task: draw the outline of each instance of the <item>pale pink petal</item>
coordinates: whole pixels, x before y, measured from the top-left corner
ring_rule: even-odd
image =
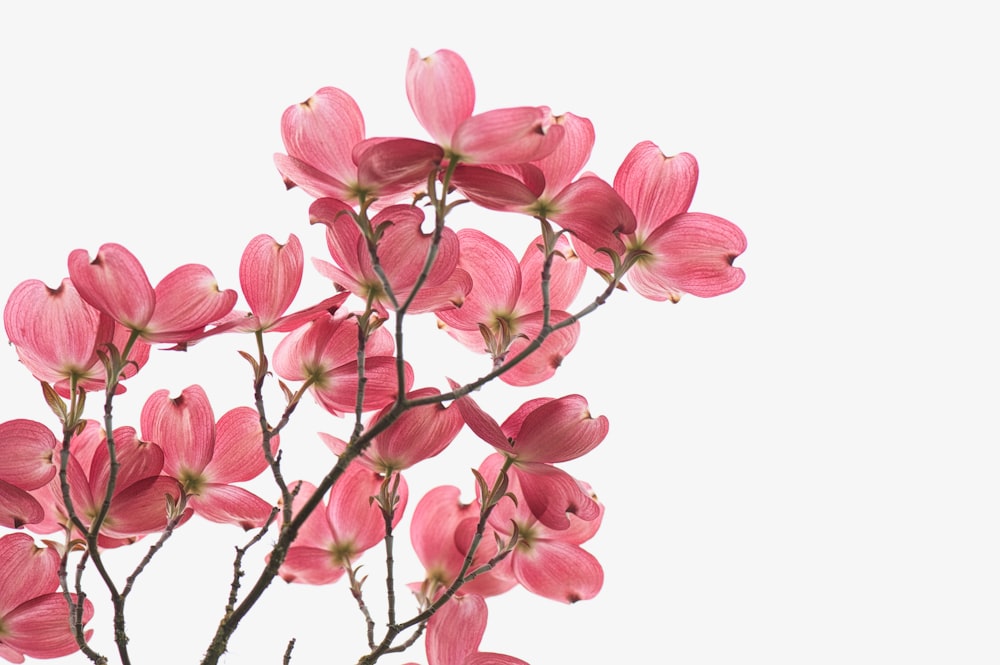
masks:
[[[79,650],[70,625],[68,604],[61,593],[49,593],[34,598],[2,617],[4,630],[2,641],[12,649],[32,658],[47,659],[69,655]],[[91,603],[88,599],[84,604],[83,623],[88,622],[92,618],[94,611]]]
[[[51,431],[41,423],[24,419],[18,419],[0,423],[0,478],[24,490],[31,490],[42,486],[53,478],[57,471],[57,441]]]
[[[12,663],[24,663],[25,659],[22,652],[14,650],[14,649],[0,642],[0,657],[1,657]]]
[[[349,547],[353,554],[358,555],[380,542],[385,536],[385,525],[381,511],[376,503],[369,500],[373,496],[378,495],[384,477],[360,465],[351,464],[334,485],[329,496],[327,516],[333,530],[335,542],[339,545]],[[408,493],[406,482],[400,477],[398,492],[401,499],[394,514],[393,523],[397,524],[405,509]]]
[[[602,567],[595,557],[579,546],[559,541],[537,540],[527,549],[518,549],[512,564],[514,573],[525,588],[532,593],[560,602],[571,603],[595,597],[602,588],[604,576]]]
[[[142,266],[133,254],[119,244],[109,243],[101,246],[92,262],[86,250],[80,249],[72,251],[68,260],[70,278],[83,299],[97,309],[109,315],[131,329],[143,331],[153,315],[156,302],[154,291]]]
[[[195,513],[212,522],[237,525],[246,530],[262,526],[271,512],[272,506],[256,495],[240,487],[225,484],[209,483],[202,486],[199,493],[191,496],[189,502]]]
[[[322,502],[308,516],[300,528],[295,542],[297,546],[306,546],[323,550],[327,550],[334,545],[334,537],[327,515],[326,502]],[[295,481],[288,484],[289,489],[293,491],[298,490],[293,499],[293,515],[298,513],[309,498],[315,494],[317,487],[306,481]]]
[[[638,221],[637,232],[641,240],[657,227],[671,218],[688,210],[693,198],[698,178],[698,165],[693,155],[684,152],[669,158],[651,141],[643,141],[636,145],[625,158],[614,179],[614,188],[631,207]]]
[[[565,358],[575,346],[580,334],[580,322],[575,322],[570,325],[555,331],[548,335],[540,347],[522,361],[500,376],[501,380],[509,385],[520,386],[536,385],[552,377]],[[507,358],[512,359],[540,334],[543,321],[542,312],[536,312],[519,318],[515,322],[516,330],[526,337],[519,337],[512,342]],[[550,324],[554,325],[568,319],[570,314],[560,311],[552,311],[550,315]]]
[[[356,169],[351,157],[354,146],[364,138],[365,128],[361,110],[351,96],[342,90],[325,86],[304,102],[290,106],[285,111],[281,120],[281,135],[289,156],[300,160],[348,186],[355,184]]]
[[[555,150],[548,156],[533,163],[544,173],[546,187],[540,198],[551,199],[567,186],[586,164],[591,154],[595,141],[595,133],[593,125],[590,120],[570,113],[555,117],[554,123],[564,128],[564,136]]]
[[[55,591],[58,586],[59,555],[54,549],[35,546],[33,537],[25,533],[11,533],[0,537],[0,579],[4,580],[0,588],[0,620],[5,620],[5,615],[21,604],[37,596]]]
[[[478,324],[493,325],[497,314],[508,314],[512,312],[521,289],[520,267],[515,257],[508,248],[489,236],[475,229],[462,229],[457,233],[461,246],[460,266],[468,272],[474,284],[460,309],[440,311],[437,315],[446,325],[463,330],[478,331]]]
[[[549,216],[551,220],[593,248],[608,248],[619,253],[625,249],[619,236],[634,232],[636,228],[636,218],[628,205],[611,186],[599,178],[585,175],[562,190],[552,203],[553,211]]]
[[[416,51],[411,49],[406,74],[406,89],[409,102],[418,120],[438,144],[447,149],[451,146],[452,137],[460,123],[472,115],[475,101],[475,91],[472,77],[465,62],[458,54],[448,50],[440,50],[422,59]]]
[[[285,312],[296,296],[303,276],[303,249],[297,236],[289,235],[287,243],[283,245],[278,243],[269,235],[263,234],[252,239],[245,249],[240,262],[240,283],[245,298],[251,310],[258,318],[262,328],[267,328]]]
[[[163,452],[163,473],[182,480],[187,476],[200,476],[214,455],[216,431],[214,414],[208,396],[200,385],[193,385],[186,388],[176,397],[171,398],[168,390],[157,390],[148,398],[141,412],[141,424],[142,438],[159,446]]]
[[[460,570],[468,547],[461,551],[454,542],[456,528],[462,520],[472,517],[478,518],[479,512],[478,505],[460,503],[461,490],[454,486],[439,486],[429,491],[420,499],[411,518],[410,539],[415,552],[426,571],[429,578],[437,578],[446,583],[452,582]]]
[[[234,290],[220,290],[215,277],[206,266],[195,264],[188,264],[175,269],[159,282],[155,290],[156,305],[154,314],[148,323],[145,338],[156,341],[184,341],[183,335],[177,336],[178,332],[196,331],[224,317],[233,309],[238,297]]]
[[[746,248],[746,238],[740,229],[726,219],[703,213],[685,213],[675,217],[655,230],[642,247],[651,253],[639,261],[628,274],[628,282],[640,294],[652,300],[677,300],[683,292],[700,297],[712,297],[733,291],[744,282],[745,272],[731,264]]]
[[[474,164],[505,164],[529,162],[541,159],[549,154],[558,146],[564,135],[564,127],[555,123],[549,107],[519,107],[493,110],[473,116],[459,126],[452,138],[451,149],[463,162]]]
[[[213,457],[204,470],[205,476],[210,482],[221,483],[229,483],[249,481],[261,474],[268,466],[263,449],[263,440],[260,417],[256,410],[250,407],[236,407],[221,416],[216,426],[216,437]],[[270,439],[271,454],[277,453],[280,438],[276,435]]]

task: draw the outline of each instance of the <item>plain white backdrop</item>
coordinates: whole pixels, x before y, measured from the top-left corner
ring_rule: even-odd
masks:
[[[477,109],[541,104],[591,118],[598,138],[589,168],[609,180],[633,144],[652,139],[666,154],[689,151],[699,157],[701,180],[692,209],[728,217],[748,235],[745,286],[721,298],[656,304],[624,292],[584,324],[581,342],[551,382],[518,391],[499,386],[476,397],[500,419],[526,398],[581,393],[612,422],[610,436],[593,454],[566,466],[593,486],[608,509],[601,532],[586,546],[605,565],[606,583],[598,598],[567,607],[517,590],[492,601],[483,649],[513,654],[537,665],[562,663],[993,664],[1000,662],[1000,562],[997,400],[997,121],[995,33],[976,3],[665,3],[657,6],[626,0],[589,6],[515,1],[500,3],[51,3],[0,8],[0,221],[3,231],[0,295],[29,277],[57,285],[71,250],[119,241],[141,258],[154,282],[181,263],[205,263],[225,288],[238,288],[238,261],[245,243],[257,233],[300,236],[309,256],[326,256],[321,230],[307,225],[307,195],[285,191],[273,162],[282,110],[328,84],[350,92],[366,114],[369,135],[425,135],[407,106],[403,79],[408,52],[450,48],[466,58],[477,85]],[[195,519],[181,529],[146,574],[129,603],[134,664],[198,663],[224,605],[233,550],[247,535]],[[279,663],[289,638],[297,638],[292,663],[352,663],[364,652],[363,623],[343,584],[313,589],[278,582],[232,640],[227,664]],[[119,404],[120,424],[132,424],[149,391],[203,383],[220,413],[249,399],[249,372],[231,340],[214,340],[183,354],[156,353]],[[470,379],[486,371],[485,358],[467,353],[423,318],[415,320],[410,347],[420,384],[444,387],[443,376]],[[460,484],[471,497],[470,472],[490,450],[466,430],[447,453],[408,476],[415,498],[437,483]],[[0,421],[26,416],[55,425],[34,382],[7,346],[0,348]],[[336,429],[310,402],[282,439],[290,476],[308,477],[331,460],[314,433]],[[532,220],[472,213],[455,215],[521,246],[536,231]],[[109,608],[93,579],[95,647],[113,657]],[[421,574],[401,530],[399,579],[415,582]],[[364,558],[374,607],[382,575],[378,555]],[[302,305],[325,290],[321,277],[308,271]],[[426,662],[422,646],[384,663]],[[124,570],[142,551],[108,554]],[[592,275],[584,294],[601,287]]]

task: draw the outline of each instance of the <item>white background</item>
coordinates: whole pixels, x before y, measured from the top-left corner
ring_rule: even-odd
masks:
[[[0,12],[0,220],[3,231],[0,294],[31,277],[57,285],[70,250],[119,241],[140,257],[154,283],[175,266],[193,261],[211,266],[223,287],[236,288],[242,246],[257,233],[300,236],[309,256],[326,256],[321,230],[307,225],[307,195],[284,189],[272,162],[282,110],[330,84],[352,93],[366,115],[369,135],[425,136],[406,103],[403,78],[409,50],[453,49],[465,57],[477,84],[477,110],[539,103],[591,118],[598,134],[590,169],[610,180],[629,148],[648,138],[669,154],[687,150],[699,158],[702,178],[692,208],[734,220],[748,235],[745,286],[719,299],[656,303],[623,293],[584,325],[581,342],[552,381],[532,389],[483,391],[478,398],[501,419],[524,399],[579,392],[612,421],[611,435],[593,454],[566,467],[592,484],[608,508],[602,530],[587,546],[606,567],[606,586],[595,600],[566,606],[516,590],[492,601],[484,648],[516,655],[532,663],[797,664],[1000,663],[996,319],[997,53],[994,25],[973,2],[917,3],[643,3],[620,0],[587,8],[567,3],[134,3],[5,5]],[[197,663],[224,605],[232,550],[246,535],[197,520],[180,529],[130,600],[133,663]],[[278,582],[232,640],[228,664],[279,663],[288,639],[298,638],[292,663],[353,663],[363,651],[362,621],[343,584],[312,589]],[[131,423],[150,390],[205,384],[219,415],[249,396],[249,374],[231,339],[177,354],[156,353],[119,404],[120,424]],[[459,348],[421,317],[412,332],[419,386],[483,374],[486,360]],[[409,476],[415,496],[437,483],[471,486],[470,471],[490,450],[466,430],[447,453]],[[1,421],[25,416],[56,425],[11,347],[0,348]],[[335,429],[310,402],[282,439],[291,474],[311,474],[331,459],[314,434]],[[531,219],[475,214],[470,208],[455,217],[521,244],[536,231]],[[94,581],[94,646],[114,658],[108,607]],[[402,536],[400,579],[413,582],[421,574]],[[377,556],[365,558],[373,606],[382,575]],[[301,305],[325,291],[321,277],[309,271]],[[384,663],[426,662],[422,646]],[[141,551],[108,554],[123,568]]]

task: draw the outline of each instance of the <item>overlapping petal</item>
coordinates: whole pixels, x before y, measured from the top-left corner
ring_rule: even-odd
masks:
[[[270,235],[262,234],[253,238],[244,250],[240,265],[240,282],[242,291],[251,311],[257,318],[261,329],[268,329],[288,309],[297,294],[303,275],[304,261],[302,245],[297,236],[290,234],[285,244],[279,244]]]

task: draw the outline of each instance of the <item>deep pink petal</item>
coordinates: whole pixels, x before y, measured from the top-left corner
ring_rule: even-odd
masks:
[[[279,569],[279,575],[287,582],[292,582],[316,585],[330,584],[340,579],[346,572],[342,566],[335,562],[333,554],[328,550],[310,546],[293,545],[289,549],[285,559]]]
[[[102,533],[112,538],[128,538],[161,531],[165,528],[167,521],[167,495],[171,497],[175,505],[179,503],[182,491],[177,481],[167,476],[157,476],[143,479],[124,488],[120,492],[116,492],[106,520],[101,529]]]
[[[71,252],[68,261],[70,278],[83,299],[98,310],[104,312],[130,329],[143,330],[153,315],[156,302],[156,296],[143,267],[132,253],[119,244],[109,243],[101,246],[95,258],[91,260],[86,250],[78,249]]]
[[[24,419],[18,419],[0,423],[0,479],[26,490],[38,488],[51,480],[57,473],[56,451],[58,444],[55,437],[49,429],[40,423]]]
[[[79,650],[70,625],[68,604],[61,593],[49,593],[37,597],[21,605],[8,614],[2,617],[4,629],[2,640],[13,649],[31,658],[48,659],[69,655]],[[87,599],[84,604],[83,623],[89,622],[94,613],[92,604]]]
[[[609,425],[606,416],[592,417],[586,399],[579,395],[568,395],[539,406],[524,418],[516,439],[515,453],[519,461],[557,463],[575,459],[594,449],[607,436]],[[503,428],[507,431],[507,422]]]
[[[677,300],[683,292],[700,297],[711,297],[727,293],[739,287],[745,279],[745,272],[731,264],[746,248],[746,238],[739,228],[725,219],[702,213],[684,213],[668,221],[653,232],[643,246],[650,254],[639,261],[628,274],[628,281],[639,294],[654,300]]]
[[[458,54],[448,50],[440,50],[422,59],[417,52],[411,49],[406,74],[406,89],[409,102],[418,120],[438,144],[447,149],[451,147],[452,137],[459,125],[473,113],[475,98],[474,84],[466,63]]]
[[[196,514],[212,522],[237,525],[246,530],[262,526],[271,512],[272,506],[261,498],[242,488],[233,485],[210,483],[203,486],[198,494],[191,496],[189,500]]]
[[[426,651],[429,665],[466,665],[468,657],[477,651],[485,631],[488,618],[486,602],[480,595],[455,596],[443,605],[428,621],[426,640]]]
[[[163,452],[163,472],[180,480],[190,476],[200,476],[214,455],[216,431],[214,414],[208,396],[200,385],[193,385],[186,388],[176,397],[171,398],[167,390],[156,391],[147,400],[141,412],[142,439],[158,444]]]
[[[323,375],[322,383],[314,385],[312,389],[317,401],[333,415],[338,415],[354,411],[357,397],[358,385],[358,367],[356,362],[337,367]],[[366,382],[362,410],[368,411],[382,408],[394,400],[397,393],[396,359],[390,356],[367,357],[365,365],[365,374]],[[404,366],[404,389],[408,390],[412,387],[413,377],[412,367],[407,362]]]
[[[215,454],[204,470],[206,479],[215,483],[232,483],[252,480],[262,473],[268,466],[263,449],[263,440],[260,417],[255,409],[243,406],[234,408],[222,415],[216,426]],[[270,441],[271,453],[276,453],[280,440],[278,436],[273,436]]]
[[[494,418],[488,414],[470,397],[466,395],[454,401],[464,420],[471,430],[480,438],[501,452],[513,454],[514,450],[508,436]],[[454,381],[449,380],[453,389],[459,387]]]
[[[356,146],[353,157],[358,166],[359,188],[381,197],[389,196],[416,188],[425,189],[430,173],[436,172],[444,155],[442,148],[436,144],[407,138],[374,138],[365,141]]]
[[[522,516],[529,514],[540,523],[553,530],[564,531],[571,527],[570,514],[587,521],[597,519],[602,515],[600,505],[581,485],[579,481],[563,470],[546,463],[519,463],[510,471],[510,476],[516,476],[523,500],[516,508]],[[500,515],[491,516],[491,523],[497,528],[501,530]]]
[[[478,205],[491,210],[514,212],[523,211],[536,202],[545,187],[545,178],[538,168],[530,164],[512,165],[510,169],[495,167],[459,165],[455,170],[452,182],[465,196]]]
[[[54,549],[36,547],[33,537],[25,533],[10,533],[0,538],[0,579],[4,580],[0,588],[0,620],[6,621],[5,615],[23,603],[37,596],[55,591],[58,586],[59,555]]]
[[[554,310],[569,310],[578,295],[588,268],[573,251],[566,236],[560,236],[556,244],[556,252],[550,268],[549,291],[549,307]],[[539,235],[526,249],[520,263],[523,282],[520,295],[516,307],[516,312],[524,314],[543,311],[543,295],[541,287],[542,271],[545,256],[541,250],[542,241]]]
[[[608,248],[620,253],[625,248],[619,236],[631,233],[636,230],[636,218],[628,205],[611,186],[599,178],[585,175],[562,190],[552,203],[553,212],[549,215],[550,219],[593,248]]]
[[[115,494],[136,482],[158,476],[163,467],[164,455],[162,448],[154,442],[139,440],[133,428],[126,426],[113,430],[113,436],[119,468],[116,478]],[[105,445],[101,445],[94,452],[90,467],[89,482],[96,499],[102,500],[110,477],[110,462],[109,451]]]
[[[369,500],[373,496],[377,495],[383,480],[382,476],[360,465],[351,464],[334,485],[329,495],[327,516],[334,533],[334,539],[340,550],[349,549],[353,555],[359,555],[381,541],[385,535],[385,526],[381,511],[376,503]],[[395,512],[393,522],[397,524],[405,508],[408,492],[405,481],[401,479],[399,486],[400,503]]]
[[[365,128],[361,110],[351,96],[342,90],[325,86],[304,102],[290,106],[284,112],[281,122],[281,133],[288,155],[304,162],[350,187],[356,183],[356,169],[351,157],[354,146],[364,138]]]
[[[490,652],[477,652],[469,656],[465,661],[465,665],[529,665],[526,661],[509,655]]]
[[[513,571],[521,583],[528,591],[547,598],[567,603],[590,599],[596,596],[602,587],[604,576],[602,567],[594,556],[576,545],[559,541],[539,540],[527,548],[519,547],[514,556]]]
[[[282,154],[275,154],[273,159],[288,188],[296,186],[311,196],[318,198],[327,197],[350,199],[354,197],[356,193],[355,185],[350,185],[324,173],[318,169],[301,160]]]
[[[632,208],[638,222],[637,233],[643,239],[656,228],[674,216],[687,211],[693,198],[698,178],[698,165],[693,155],[684,152],[668,158],[653,142],[643,141],[636,145],[625,158],[614,179],[614,188]]]
[[[490,326],[495,323],[497,314],[504,315],[513,312],[521,287],[520,267],[515,257],[507,247],[489,236],[475,229],[463,229],[458,232],[461,250],[460,266],[471,276],[473,285],[460,309],[441,311],[437,317],[448,326],[463,330],[478,331],[480,323]]]
[[[411,518],[410,539],[415,552],[427,572],[428,578],[435,579],[447,584],[454,580],[461,568],[466,553],[454,545],[455,531],[461,521],[471,517],[478,518],[479,510],[477,505],[460,503],[461,490],[453,486],[439,486],[429,491],[420,499]]]
[[[287,243],[283,245],[278,243],[269,235],[261,234],[252,239],[245,249],[240,263],[240,283],[245,298],[251,310],[258,318],[262,328],[267,328],[285,312],[295,298],[302,280],[304,263],[302,246],[296,235],[289,235]]]
[[[564,127],[555,123],[549,107],[519,107],[493,110],[473,116],[460,125],[453,136],[451,149],[463,162],[473,164],[514,164],[535,161],[547,156],[558,146],[564,135]]]
[[[423,460],[437,455],[454,440],[464,424],[461,410],[438,403],[414,407],[405,411],[390,425],[373,439],[366,453],[383,471],[396,471],[408,468]],[[440,391],[435,388],[427,388],[407,393],[406,398],[414,400],[439,395]],[[371,424],[376,423],[384,415],[380,414],[373,419]]]
[[[206,266],[195,264],[188,264],[175,269],[159,282],[155,290],[156,305],[154,313],[148,324],[146,338],[156,341],[185,341],[183,336],[175,333],[199,330],[227,315],[235,306],[238,296],[234,290],[220,290],[215,277]]]
[[[45,518],[44,508],[38,500],[26,491],[9,483],[0,478],[0,526],[10,528],[20,528],[28,524],[36,524],[42,522]]]
[[[565,358],[575,346],[580,334],[580,325],[578,321],[570,325],[555,331],[548,335],[539,348],[522,361],[500,376],[501,380],[509,385],[522,386],[535,385],[552,377]],[[518,318],[515,323],[517,331],[526,337],[519,337],[513,341],[507,355],[508,359],[515,357],[534,339],[539,335],[542,328],[542,312],[537,312]],[[568,313],[554,310],[550,315],[550,324],[554,325],[563,321],[569,317]]]

